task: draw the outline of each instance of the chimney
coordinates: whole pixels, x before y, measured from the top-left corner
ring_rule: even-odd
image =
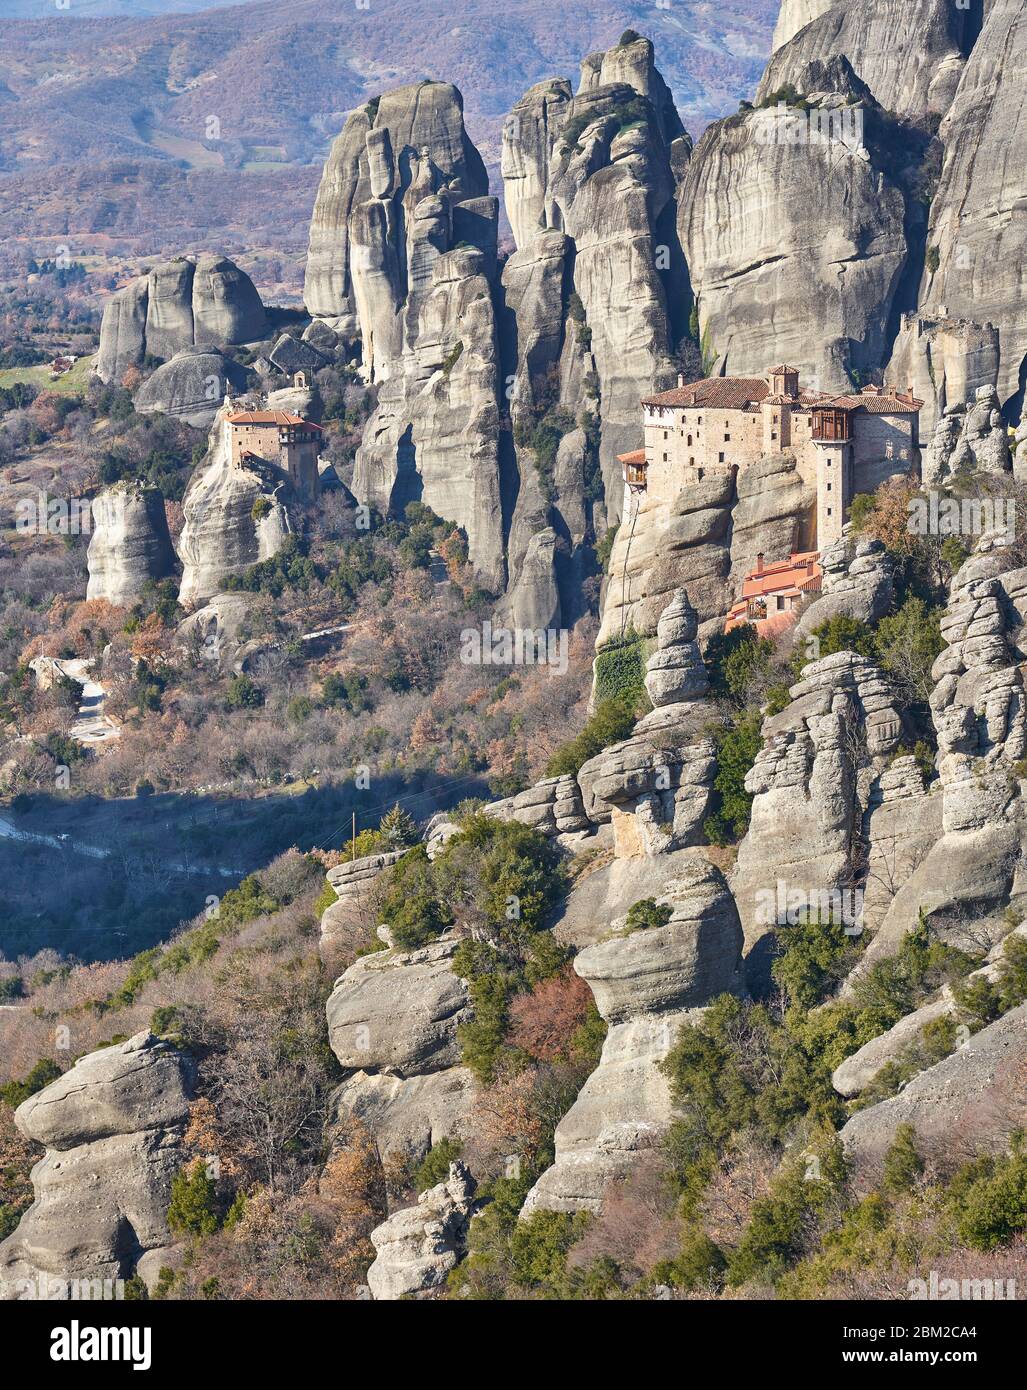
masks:
[[[764,565],[764,552],[758,552],[756,559],[756,568],[755,572],[758,576],[763,573]]]
[[[678,388],[684,388],[686,384],[685,379],[684,373],[678,373],[677,380]]]

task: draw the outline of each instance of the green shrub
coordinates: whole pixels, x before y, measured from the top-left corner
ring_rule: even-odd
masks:
[[[416,1170],[414,1184],[417,1192],[421,1193],[448,1179],[450,1164],[460,1158],[463,1147],[460,1141],[445,1137],[433,1144],[429,1152]]]
[[[912,1191],[924,1170],[924,1163],[916,1147],[916,1134],[912,1124],[905,1123],[897,1127],[894,1139],[885,1156],[883,1168],[883,1184],[886,1190],[894,1195],[902,1195]]]
[[[762,747],[761,727],[763,717],[757,712],[750,712],[739,719],[735,726],[718,729],[713,734],[717,758],[717,772],[713,782],[714,794],[711,812],[704,821],[703,828],[708,840],[715,845],[724,846],[739,840],[748,828],[753,796],[745,790],[744,781]]]
[[[629,737],[636,721],[636,702],[622,697],[603,700],[580,734],[555,752],[547,765],[546,776],[576,775],[584,763],[607,747]]]
[[[203,1160],[196,1160],[192,1165],[179,1171],[172,1179],[170,1202],[167,1215],[168,1228],[175,1234],[183,1236],[206,1236],[214,1234],[221,1225],[221,1214],[214,1180],[210,1177]]]
[[[646,698],[644,680],[649,642],[630,628],[622,637],[613,640],[600,649],[595,659],[595,699],[598,704],[610,699],[622,699],[636,703]]]
[[[11,1081],[0,1086],[0,1101],[15,1109],[27,1099],[61,1076],[61,1069],[50,1058],[43,1058],[36,1062],[22,1082]]]
[[[627,914],[626,926],[628,931],[662,927],[668,923],[673,914],[673,909],[670,904],[661,904],[651,897],[632,904]]]

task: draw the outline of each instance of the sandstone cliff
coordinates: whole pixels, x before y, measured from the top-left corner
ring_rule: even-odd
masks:
[[[139,599],[146,584],[171,576],[175,567],[175,556],[168,528],[163,497],[157,489],[122,482],[101,492],[91,506],[93,529],[87,556],[89,576],[86,599],[105,599],[116,605],[129,607]]]
[[[230,407],[221,408],[212,429],[210,448],[190,480],[183,502],[185,522],[177,543],[183,570],[179,599],[184,607],[195,607],[221,590],[225,579],[275,555],[293,528],[289,512],[292,490],[287,476],[271,466],[254,463],[239,467],[232,463],[228,438],[223,423]]]
[[[233,345],[259,340],[268,333],[268,322],[261,300],[249,277],[225,257],[205,253],[198,256],[182,257],[160,264],[112,297],[104,309],[96,371],[104,382],[118,381],[128,366],[140,364],[146,356],[168,360],[183,348]]]
[[[1019,270],[1027,254],[1027,170],[1022,159],[1009,157],[1011,151],[1022,149],[1027,138],[1027,14],[1017,0],[993,0],[939,133],[946,150],[939,186],[931,207],[928,260],[919,296],[927,312],[942,312],[995,325],[999,334],[1000,358],[997,383],[1003,407],[1022,389],[1023,365],[1027,352],[1027,300]]]
[[[451,963],[459,941],[446,935],[415,951],[391,949],[362,956],[339,977],[326,1006],[330,1044],[347,1075],[332,1097],[336,1109],[358,1118],[372,1134],[383,1157],[391,1154],[420,1160],[438,1140],[460,1136],[473,1099],[473,1075],[462,1065],[456,1035],[458,1025],[472,1016],[465,982],[452,973]]]
[[[148,1279],[157,1275],[161,1252],[174,1242],[166,1221],[172,1178],[186,1161],[181,1139],[188,1116],[193,1067],[177,1049],[142,1032],[128,1041],[87,1055],[63,1076],[24,1102],[16,1113],[16,1123],[25,1136],[47,1147],[32,1173],[35,1200],[12,1235],[0,1245],[0,1298],[53,1296],[38,1292],[41,1277],[64,1286],[66,1298],[72,1281],[124,1280],[138,1271]]]

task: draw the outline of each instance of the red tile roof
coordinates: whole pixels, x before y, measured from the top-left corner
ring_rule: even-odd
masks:
[[[766,400],[781,404],[788,403],[802,407],[817,405],[853,410],[861,408],[872,414],[916,413],[924,403],[912,397],[877,388],[870,391],[833,396],[801,389],[797,398],[772,396],[767,381],[762,378],[738,378],[718,377],[699,381],[643,398],[642,405],[669,408],[707,407],[717,409],[744,409],[757,406]],[[776,366],[770,373],[778,373],[795,369]]]
[[[699,381],[644,398],[641,404],[668,407],[684,407],[701,406],[713,408],[743,408],[760,403],[770,393],[768,383],[762,378],[736,378],[718,377]]]
[[[924,402],[911,397],[900,396],[891,391],[879,393],[862,393],[838,396],[822,403],[836,408],[854,410],[861,408],[872,414],[917,413]]]
[[[618,461],[624,464],[644,464],[646,461],[646,456],[644,448],[616,456]]]
[[[286,426],[320,430],[322,427],[297,415],[282,410],[256,410],[254,411],[243,411],[232,414],[227,417],[230,424],[249,424]]]
[[[819,551],[793,553],[788,559],[765,565],[761,571],[752,571],[743,579],[742,598],[747,599],[773,593],[806,591],[821,588],[822,572],[819,565]]]

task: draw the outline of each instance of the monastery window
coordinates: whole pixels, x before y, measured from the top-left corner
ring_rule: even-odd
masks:
[[[731,437],[729,432],[725,432],[724,437],[724,442],[730,442]]]
[[[687,437],[687,443],[690,447],[693,443],[693,438],[690,433]]]
[[[777,431],[772,430],[771,433],[771,438],[772,440],[776,440],[778,436],[777,435]]]
[[[695,463],[694,456],[690,456],[689,459],[689,466],[694,466]]]
[[[721,463],[725,462],[725,455],[723,451],[718,454],[718,461]]]
[[[827,491],[831,491],[832,489],[832,484],[831,482],[827,482],[826,487]]]
[[[827,511],[827,515],[829,518],[832,514],[832,508],[828,506]]]
[[[665,451],[663,454],[663,461],[666,462],[668,461],[668,455]]]

